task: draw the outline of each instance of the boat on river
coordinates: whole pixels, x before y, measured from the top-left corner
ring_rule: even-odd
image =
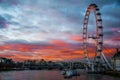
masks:
[[[72,64],[71,62],[70,69],[63,69],[61,72],[61,73],[65,78],[69,78],[75,76],[80,76],[80,73],[76,70],[72,68]]]

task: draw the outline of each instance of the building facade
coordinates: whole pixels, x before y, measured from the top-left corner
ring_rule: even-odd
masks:
[[[120,52],[117,48],[117,50],[114,56],[112,57],[111,61],[112,67],[113,65],[114,70],[120,71]]]

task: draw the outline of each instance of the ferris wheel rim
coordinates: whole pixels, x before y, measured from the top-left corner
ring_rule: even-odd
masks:
[[[83,37],[84,51],[85,56],[86,60],[86,61],[90,63],[90,59],[89,61],[87,46],[88,48],[88,40],[87,42],[88,36],[87,30],[89,18],[91,12],[94,11],[94,13],[96,21],[96,29],[97,27],[96,32],[96,36],[97,40],[96,38],[97,44],[97,48],[98,52],[100,52],[101,54],[102,50],[103,38],[103,30],[102,23],[101,12],[100,14],[99,9],[97,5],[95,4],[90,4],[86,11],[85,18],[84,17],[83,31]]]

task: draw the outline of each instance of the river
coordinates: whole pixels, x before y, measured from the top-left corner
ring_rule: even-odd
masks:
[[[81,75],[76,77],[74,77],[71,79],[64,79],[64,78],[60,73],[60,71],[57,71],[53,70],[54,71],[46,70],[26,70],[24,71],[10,71],[0,72],[0,80],[120,80],[120,78],[108,76],[106,75],[97,74],[93,74],[81,73]]]

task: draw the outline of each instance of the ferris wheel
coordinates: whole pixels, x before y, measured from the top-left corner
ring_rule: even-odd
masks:
[[[95,70],[96,69],[100,69],[102,65],[103,68],[103,62],[107,64],[106,66],[111,67],[107,59],[103,53],[102,46],[103,48],[103,28],[102,23],[101,14],[97,5],[95,4],[90,4],[86,11],[85,18],[84,17],[83,32],[83,41],[84,47],[83,45],[84,50],[85,60],[89,67],[90,67]],[[90,36],[88,33],[88,23],[90,14],[93,10],[95,16],[96,22],[96,31],[93,37],[93,35]],[[90,60],[88,56],[89,52],[88,51],[88,38],[91,38],[95,40],[96,44],[95,47],[96,45],[96,51],[95,56],[93,61]]]

